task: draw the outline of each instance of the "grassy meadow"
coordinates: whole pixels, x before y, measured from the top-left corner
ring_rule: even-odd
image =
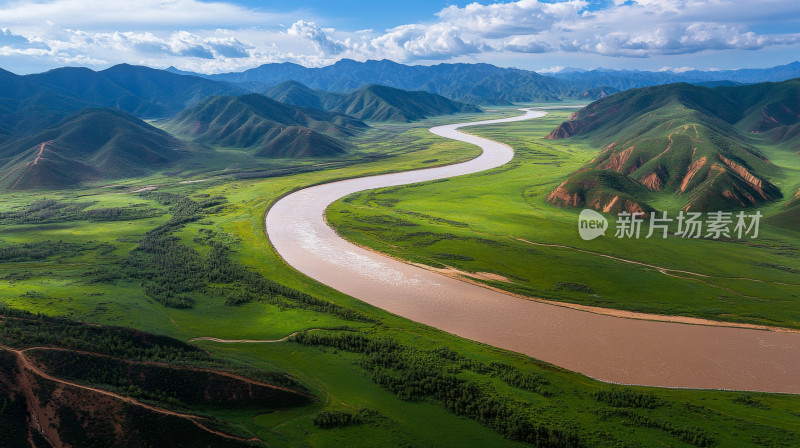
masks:
[[[97,323],[127,326],[188,340],[198,337],[271,340],[302,332],[285,342],[243,343],[195,342],[215,356],[260,370],[286,373],[317,395],[319,403],[288,411],[208,410],[264,441],[264,446],[313,447],[433,446],[583,446],[587,447],[800,446],[800,399],[789,395],[611,386],[514,353],[465,340],[378,310],[299,274],[281,261],[264,235],[263,214],[278,197],[305,186],[344,178],[450,163],[476,156],[476,148],[431,136],[426,129],[436,124],[517,114],[512,108],[480,115],[460,115],[403,125],[385,125],[354,141],[359,151],[339,159],[295,164],[285,161],[258,165],[243,154],[217,155],[200,169],[204,150],[171,172],[115,184],[55,192],[3,193],[0,197],[0,302],[16,308]],[[797,283],[796,234],[766,227],[756,244],[669,240],[618,241],[608,237],[582,243],[575,232],[577,213],[547,206],[543,198],[562,177],[592,157],[596,150],[584,143],[543,141],[539,138],[568,115],[568,111],[551,111],[546,118],[469,131],[513,145],[518,154],[509,166],[463,178],[361,194],[341,201],[329,209],[328,218],[346,238],[412,261],[476,272],[494,272],[512,280],[491,285],[525,294],[592,305],[798,327],[800,311],[793,301],[799,289],[771,282]],[[215,259],[221,252],[228,267],[237,266],[288,289],[256,299],[225,276],[203,277]],[[520,240],[557,244],[714,276],[683,279],[574,250],[533,245]],[[165,306],[147,284],[174,273],[187,287],[173,294],[192,306]],[[131,263],[150,253],[165,271],[146,276]],[[144,250],[143,242],[154,238],[177,249],[171,254]],[[573,291],[568,284],[586,284],[589,290]],[[762,260],[778,267],[755,266],[752,260]],[[331,306],[296,299],[314,298]],[[91,209],[121,209],[92,214]],[[149,185],[157,188],[149,192],[136,192]],[[733,277],[757,278],[760,283]]]
[[[438,268],[451,267],[468,273],[489,272],[505,277],[508,281],[481,280],[492,286],[532,297],[655,314],[691,316],[715,320],[800,328],[800,245],[797,232],[762,224],[757,239],[684,239],[677,236],[647,238],[647,222],[640,238],[614,238],[614,216],[609,215],[610,225],[605,237],[583,242],[577,231],[579,209],[561,209],[546,203],[545,198],[566,176],[593,158],[599,150],[583,139],[547,140],[542,138],[568,116],[570,112],[553,110],[543,119],[474,128],[467,132],[504,142],[515,148],[516,156],[509,165],[485,172],[443,181],[358,193],[336,202],[328,211],[327,218],[343,237],[400,258]],[[761,145],[762,150],[775,161],[777,183],[785,185],[788,198],[800,175],[800,170],[793,166],[785,149]],[[659,209],[668,210],[674,219],[679,209],[670,208],[671,195],[663,194],[657,197]],[[780,210],[783,200],[760,209],[766,217]]]

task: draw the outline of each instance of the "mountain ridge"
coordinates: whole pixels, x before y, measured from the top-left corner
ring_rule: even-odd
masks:
[[[217,96],[211,97],[183,111],[165,124],[165,128],[179,135],[194,139],[202,143],[219,146],[244,149],[257,149],[254,155],[262,157],[316,157],[340,154],[348,151],[348,145],[335,137],[352,136],[369,127],[363,122],[343,114],[281,103],[259,94],[251,93],[239,96]]]
[[[595,102],[582,109],[552,131],[546,138],[559,139],[581,136],[604,148],[592,161],[562,182],[548,197],[548,202],[561,207],[590,207],[607,212],[655,210],[647,200],[660,192],[673,192],[683,203],[682,209],[690,211],[721,210],[762,204],[784,197],[780,189],[768,180],[779,169],[752,144],[750,135],[768,139],[774,144],[782,144],[799,149],[793,132],[800,120],[800,79],[735,87],[710,88],[682,83],[629,90]],[[650,191],[632,194],[617,187],[628,179]]]
[[[182,143],[165,132],[123,112],[105,108],[90,108],[70,115],[57,124],[40,132],[20,138],[0,147],[0,186],[12,190],[65,187],[78,185],[88,181],[129,177],[148,174],[183,157]]]

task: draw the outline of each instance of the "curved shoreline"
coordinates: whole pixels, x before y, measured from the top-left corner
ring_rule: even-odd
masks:
[[[505,165],[513,156],[513,150],[504,144],[459,132],[458,127],[516,121],[541,117],[546,113],[527,110],[524,116],[441,126],[430,129],[435,135],[479,145],[484,153],[470,161],[439,167],[344,180],[301,189],[276,201],[267,213],[265,220],[266,233],[277,252],[287,263],[302,273],[346,294],[392,313],[472,340],[521,353],[600,380],[615,383],[668,387],[800,393],[800,334],[721,326],[691,325],[661,320],[644,320],[598,314],[516,296],[439,274],[360,247],[341,238],[325,223],[324,212],[332,202],[357,191],[415,183],[474,173]]]

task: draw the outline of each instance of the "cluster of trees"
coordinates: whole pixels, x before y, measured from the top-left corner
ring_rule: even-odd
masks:
[[[221,295],[229,306],[260,300],[287,308],[297,307],[337,316],[347,320],[373,322],[374,320],[363,314],[272,281],[230,258],[231,246],[215,237],[214,232],[203,228],[194,242],[210,246],[205,256],[185,244],[171,234],[187,223],[200,219],[209,208],[225,204],[225,198],[220,196],[200,198],[199,202],[185,196],[164,192],[149,192],[147,197],[169,207],[171,217],[166,223],[147,232],[129,255],[124,265],[128,277],[142,280],[145,293],[154,300],[166,306],[177,308],[191,308],[194,303],[193,294]]]
[[[4,212],[0,212],[0,224],[10,225],[19,224],[41,224],[84,220],[91,221],[119,221],[140,219],[159,216],[164,213],[157,209],[137,205],[125,207],[109,207],[84,210],[97,202],[75,202],[59,201],[51,199],[40,199],[21,209]]]
[[[132,397],[156,401],[175,407],[200,409],[209,405],[226,407],[255,406],[261,409],[301,406],[309,403],[308,397],[268,386],[222,375],[212,369],[188,368],[142,363],[122,359],[102,357],[81,353],[47,350],[28,351],[50,373],[58,377],[111,389]],[[289,380],[290,387],[296,383]]]
[[[454,414],[473,419],[514,440],[528,443],[540,447],[580,447],[584,445],[573,431],[556,424],[544,424],[537,421],[528,408],[509,397],[500,395],[493,389],[470,379],[466,379],[458,375],[463,368],[498,377],[509,384],[516,383],[523,387],[538,390],[547,382],[535,376],[528,377],[513,367],[499,363],[488,365],[467,358],[450,349],[420,350],[402,345],[391,339],[371,337],[360,333],[348,332],[316,332],[297,333],[291,340],[305,345],[330,347],[363,354],[360,365],[372,373],[372,380],[405,400],[436,400]]]
[[[189,295],[196,291],[200,291],[205,286],[202,268],[202,258],[199,253],[192,248],[181,243],[177,237],[160,232],[160,227],[144,235],[138,246],[129,255],[124,265],[125,272],[132,278],[142,280],[142,284],[145,294],[157,302],[169,307],[178,308],[191,308],[195,300]]]
[[[770,409],[770,406],[752,395],[747,393],[741,393],[736,396],[732,401],[735,403],[744,405],[760,409]]]
[[[596,400],[606,403],[614,407],[638,408],[653,409],[664,405],[666,402],[650,393],[640,392],[627,388],[614,387],[614,388],[601,390],[594,393],[593,396]]]
[[[569,282],[557,282],[557,289],[567,290],[574,292],[581,292],[586,293],[593,294],[594,292],[593,288],[588,285],[583,284],[579,283]]]
[[[373,409],[365,408],[361,408],[356,411],[332,410],[324,410],[319,412],[312,417],[312,422],[317,428],[326,429],[340,427],[344,427],[356,424],[371,423],[382,417],[379,412]]]
[[[0,341],[7,345],[16,347],[47,346],[94,352],[111,356],[142,361],[147,360],[166,362],[199,363],[210,363],[214,360],[204,351],[199,348],[170,337],[151,334],[123,327],[89,325],[63,318],[29,313],[24,311],[6,307],[0,307],[0,315],[3,319],[0,323]]]
[[[673,436],[686,443],[699,447],[711,447],[717,444],[717,440],[700,428],[693,426],[679,426],[664,420],[649,417],[632,409],[626,408],[601,410],[598,414],[601,418],[622,417],[622,424],[637,427],[657,429],[665,432]]]
[[[88,249],[87,245],[72,243],[61,241],[41,241],[29,243],[6,243],[0,246],[0,262],[17,262],[41,260],[57,254],[64,254],[73,255],[79,251]]]
[[[501,380],[505,383],[513,387],[531,392],[537,393],[546,397],[552,396],[553,392],[546,387],[549,383],[547,379],[538,374],[530,372],[524,373],[515,367],[497,362],[492,362],[490,366],[492,370],[491,374]]]

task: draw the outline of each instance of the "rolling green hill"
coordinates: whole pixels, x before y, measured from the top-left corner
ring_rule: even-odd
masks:
[[[94,71],[87,68],[73,67],[58,68],[42,73],[22,76],[0,69],[0,147],[16,139],[32,135],[55,125],[69,115],[90,107],[105,107],[123,111],[139,117],[161,117],[174,115],[186,107],[212,95],[242,93],[242,89],[223,82],[218,82],[194,76],[185,76],[145,67],[121,64],[102,71]]]
[[[423,91],[408,91],[386,86],[372,84],[358,89],[340,97],[330,96],[325,101],[326,109],[337,111],[361,119],[371,121],[389,121],[410,122],[434,116],[465,112],[480,112],[479,107],[451,100],[439,95]]]
[[[299,106],[310,107],[343,113],[362,120],[377,121],[410,122],[430,117],[463,112],[478,112],[482,109],[475,106],[448,99],[440,95],[423,91],[409,91],[381,85],[371,84],[346,93],[329,92],[321,90],[314,90],[296,81],[287,81],[277,85],[269,90],[266,95],[277,101]]]
[[[321,94],[327,94],[327,92],[315,91],[304,85],[296,81],[285,81],[273,87],[265,93],[267,96],[279,102],[297,106],[314,108],[323,110],[325,108],[321,98]]]
[[[71,115],[58,124],[46,130],[18,139],[0,147],[0,163],[2,167],[0,178],[0,187],[10,189],[55,188],[74,185],[93,180],[110,179],[145,175],[180,158],[182,144],[168,134],[124,113],[108,109],[87,109]]]
[[[115,108],[140,117],[161,117],[171,115],[212,95],[239,93],[243,90],[223,82],[217,82],[194,76],[180,75],[161,70],[127,64],[119,64],[104,70],[96,72],[87,68],[65,67],[38,74],[27,75],[23,77],[35,83],[94,106]]]
[[[800,107],[800,79],[783,82],[745,86],[709,88],[685,84],[673,84],[626,91],[595,102],[577,112],[548,135],[552,139],[580,137],[605,148],[595,159],[562,182],[548,197],[549,202],[559,206],[589,207],[608,212],[653,210],[648,201],[671,201],[664,195],[670,195],[682,209],[696,211],[729,209],[766,203],[795,192],[782,192],[770,179],[780,175],[781,171],[759,148],[768,145],[784,149],[798,150],[798,111]],[[635,192],[629,188],[630,181],[646,189]]]
[[[335,137],[352,136],[368,127],[364,123],[351,117],[338,113],[288,105],[257,94],[249,94],[237,97],[225,96],[212,97],[182,112],[165,125],[166,129],[177,134],[193,138],[202,143],[221,147],[257,149],[255,156],[266,157],[301,157],[333,155],[346,152],[348,145]]]

